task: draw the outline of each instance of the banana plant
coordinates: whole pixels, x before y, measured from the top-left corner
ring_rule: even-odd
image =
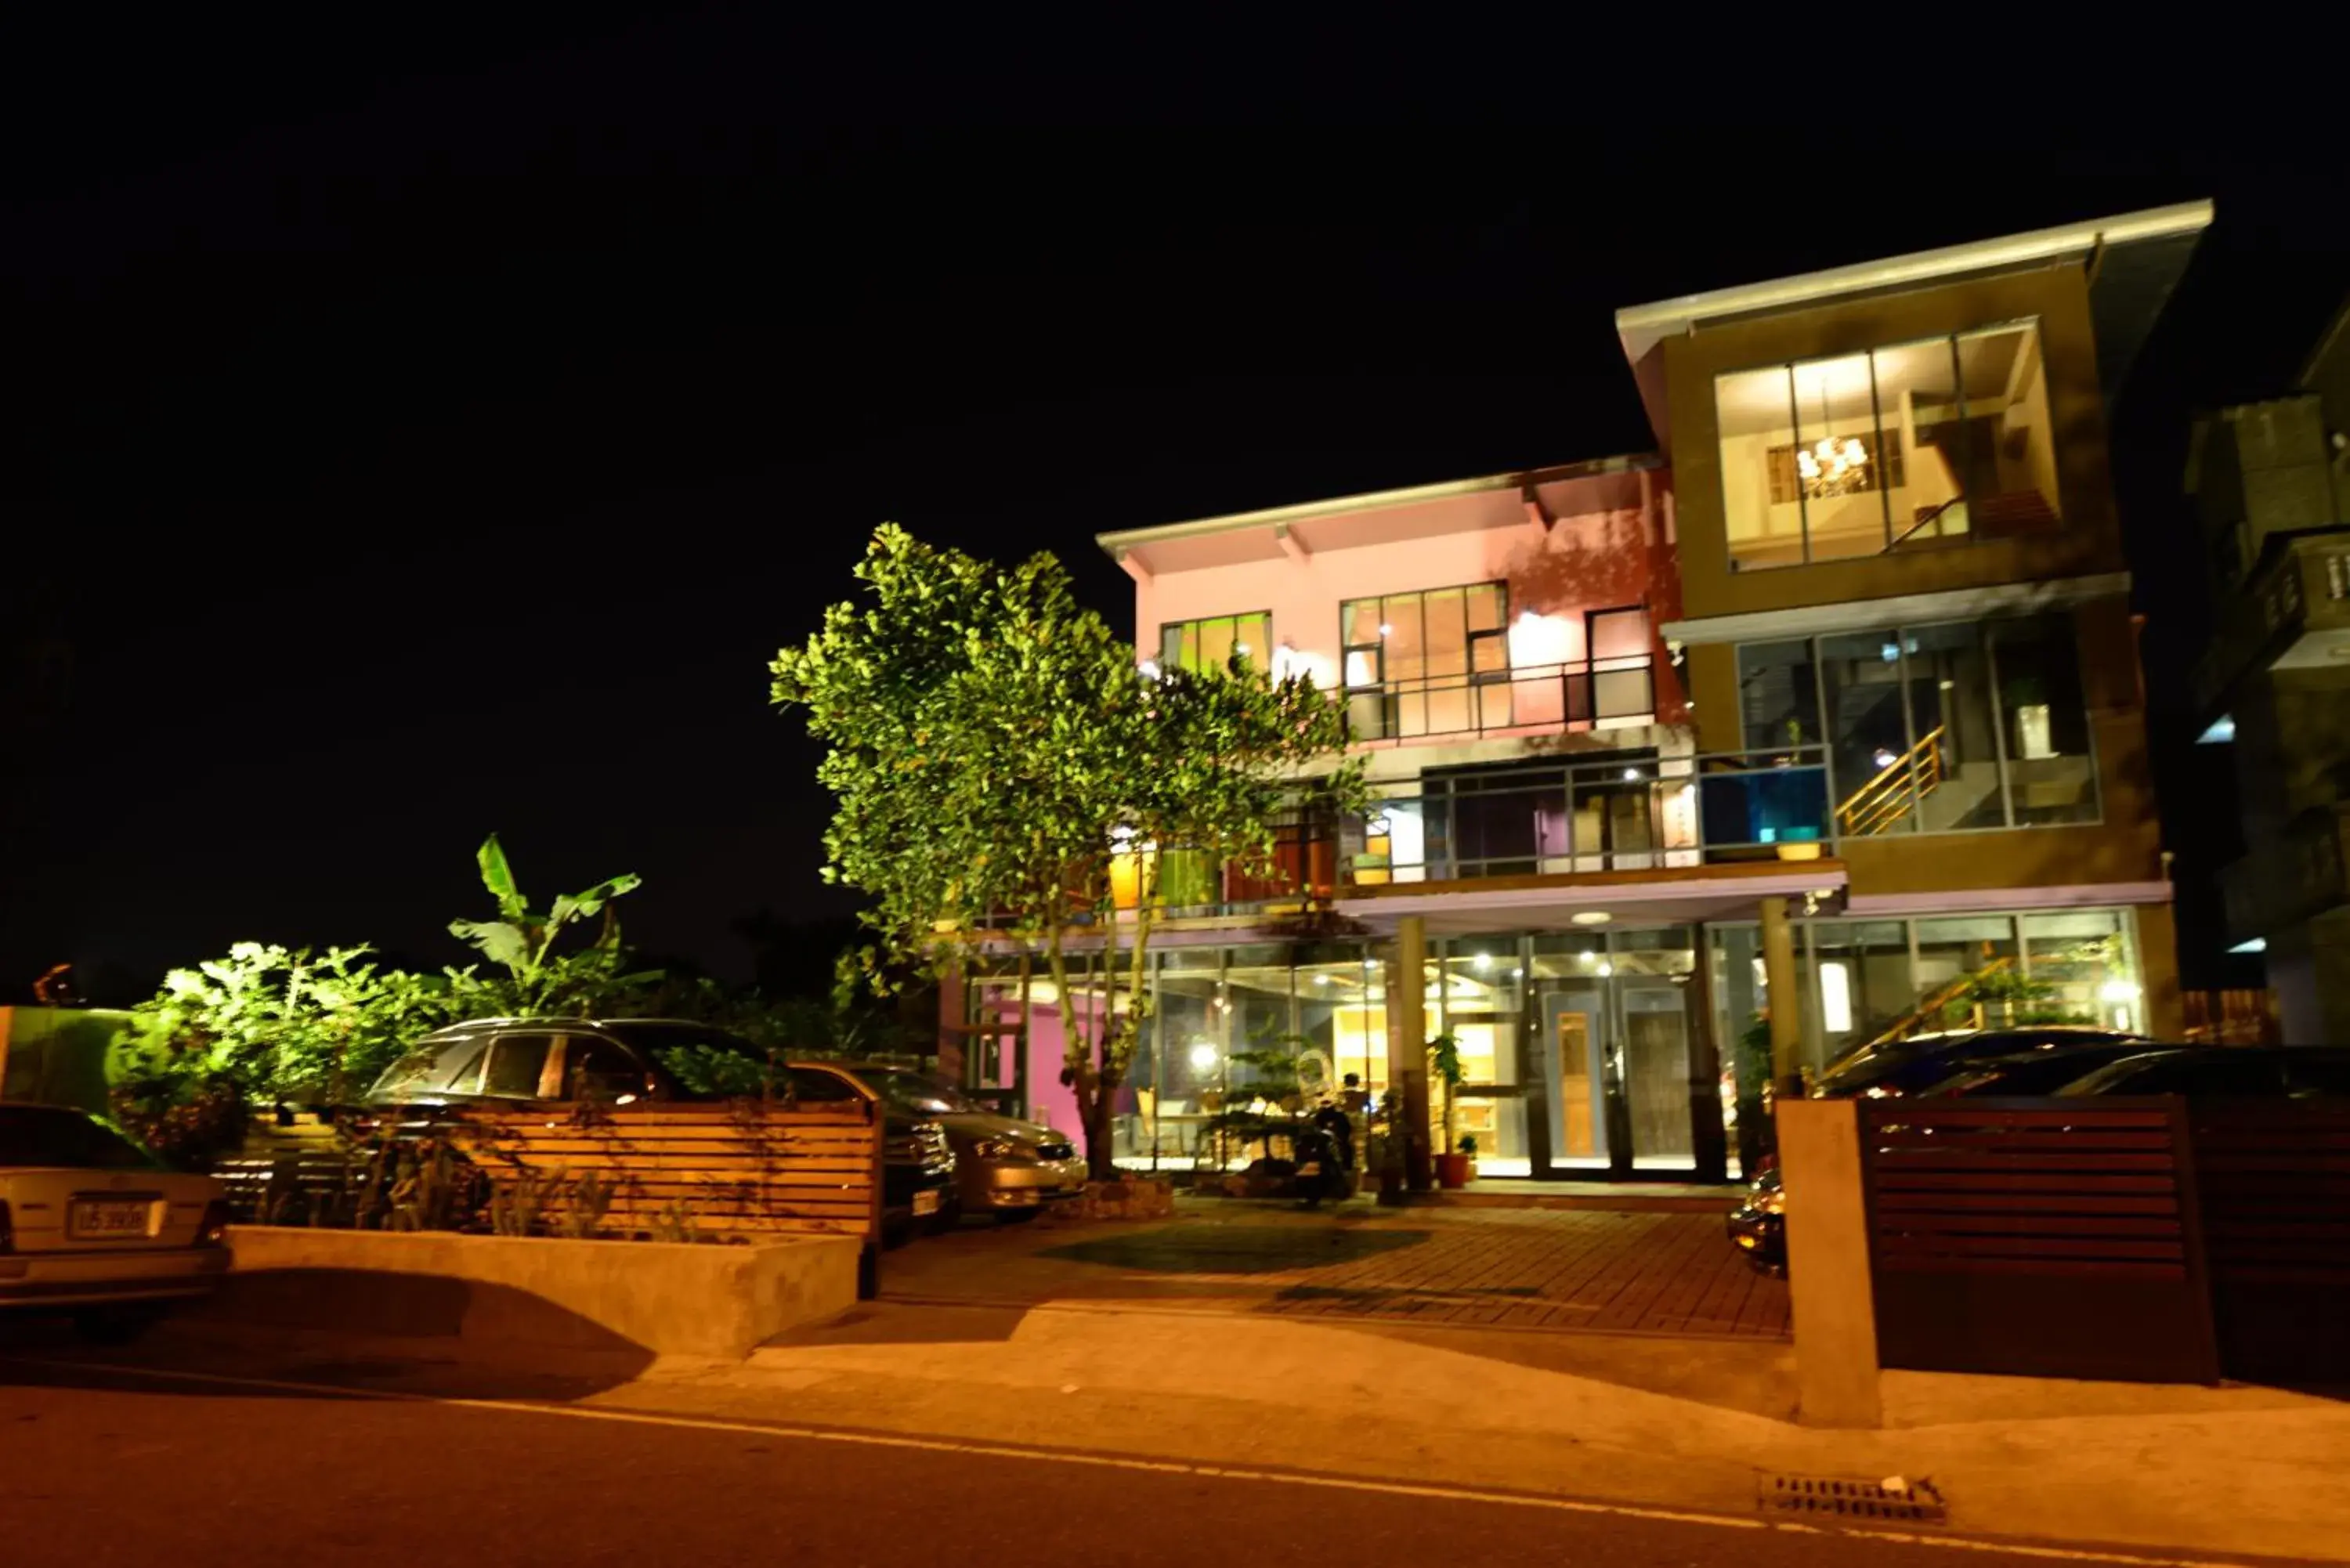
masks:
[[[618,964],[620,949],[619,927],[612,902],[639,886],[641,878],[632,874],[610,877],[582,891],[557,897],[545,912],[535,912],[518,886],[495,833],[481,845],[477,858],[484,885],[498,907],[499,919],[485,921],[452,920],[449,930],[508,971],[518,995],[533,1003],[577,964],[556,956],[556,943],[568,928],[602,915],[603,927],[585,956],[599,969]]]

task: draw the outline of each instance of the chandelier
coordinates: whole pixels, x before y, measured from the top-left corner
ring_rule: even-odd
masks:
[[[1870,457],[1858,438],[1824,435],[1810,449],[1798,445],[1796,454],[1798,471],[1805,494],[1812,497],[1829,497],[1856,493],[1868,488],[1866,468]],[[1822,425],[1828,423],[1827,389],[1824,379],[1820,389]]]
[[[1813,497],[1829,497],[1856,493],[1867,487],[1866,466],[1869,461],[1867,452],[1857,438],[1822,437],[1814,447],[1796,449],[1797,466],[1805,493]]]

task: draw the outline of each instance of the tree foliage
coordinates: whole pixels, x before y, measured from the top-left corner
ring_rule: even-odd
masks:
[[[861,594],[827,608],[820,630],[772,662],[774,701],[804,712],[810,734],[827,747],[817,775],[836,797],[825,875],[868,895],[878,963],[910,961],[935,970],[964,961],[979,928],[992,924],[1003,941],[1044,961],[1060,999],[1067,1078],[1077,1093],[1096,1174],[1109,1174],[1109,1118],[1149,1012],[1147,961],[1163,851],[1184,850],[1263,870],[1307,773],[1324,769],[1311,788],[1345,805],[1360,796],[1358,771],[1328,763],[1345,745],[1343,709],[1301,676],[1278,680],[1240,658],[1227,669],[1142,675],[1134,650],[1078,602],[1066,570],[1048,553],[1007,568],[920,543],[896,525],[883,525],[855,571]],[[1122,909],[1108,871],[1121,851],[1137,872],[1138,898]],[[1108,1002],[1122,962],[1126,1006]]]

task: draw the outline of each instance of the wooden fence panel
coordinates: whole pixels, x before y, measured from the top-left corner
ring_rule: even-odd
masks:
[[[2262,1381],[2333,1383],[2350,1380],[2350,1106],[2339,1101],[2210,1101],[2193,1106],[2189,1120],[2222,1366],[2230,1376]]]
[[[1860,1114],[1881,1364],[1916,1369],[2209,1382],[2217,1375],[2190,1177],[2178,1158],[2179,1108],[2167,1101],[1894,1101],[1863,1103]]]
[[[549,1187],[576,1192],[583,1178],[606,1185],[612,1199],[596,1232],[619,1237],[685,1227],[699,1234],[728,1238],[780,1232],[828,1232],[858,1236],[875,1252],[881,1240],[885,1127],[878,1103],[856,1102],[790,1108],[747,1103],[656,1105],[641,1109],[577,1106],[471,1107],[432,1113],[402,1125],[410,1133],[445,1135],[495,1186],[531,1171]],[[258,1218],[273,1180],[314,1194],[333,1190],[344,1180],[354,1157],[335,1126],[312,1120],[290,1126],[257,1123],[239,1157],[216,1166],[242,1214]]]

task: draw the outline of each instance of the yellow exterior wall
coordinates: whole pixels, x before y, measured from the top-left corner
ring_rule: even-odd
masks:
[[[1689,618],[2118,571],[2126,566],[2111,491],[2106,438],[2085,276],[2078,264],[2066,264],[2019,274],[1939,286],[1701,328],[1664,344],[1685,618]],[[2062,527],[2045,534],[1919,548],[1795,566],[1730,572],[1713,383],[1720,373],[1837,355],[2028,318],[2038,319],[2056,462]]]

